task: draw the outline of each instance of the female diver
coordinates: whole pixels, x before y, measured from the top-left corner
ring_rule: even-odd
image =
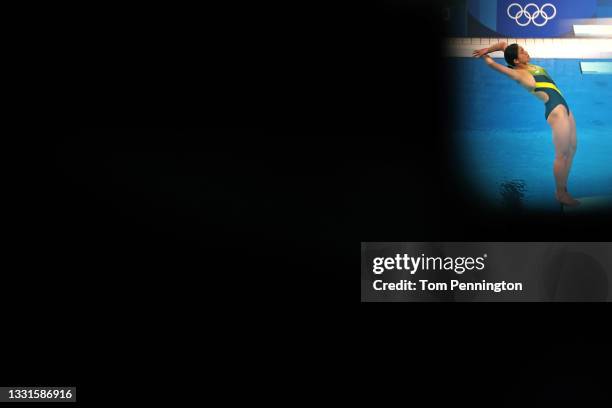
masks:
[[[555,156],[553,166],[553,170],[556,186],[555,197],[561,204],[571,206],[579,205],[579,201],[573,198],[567,191],[567,181],[573,158],[577,148],[576,133],[576,125],[573,115],[560,91],[545,69],[537,65],[529,64],[530,56],[519,44],[512,44],[508,46],[504,41],[490,47],[474,51],[473,56],[477,58],[483,57],[488,66],[516,81],[545,104],[545,117],[552,130],[553,142],[555,149]],[[508,67],[498,64],[487,54],[496,51],[503,51]]]

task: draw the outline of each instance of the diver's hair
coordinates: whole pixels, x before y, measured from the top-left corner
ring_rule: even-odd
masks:
[[[515,65],[513,60],[518,58],[518,44],[514,43],[512,44],[507,46],[504,51],[504,58],[507,63],[509,68],[514,68]]]

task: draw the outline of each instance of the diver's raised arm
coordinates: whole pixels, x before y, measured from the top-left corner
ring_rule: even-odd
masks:
[[[507,44],[506,42],[500,42],[489,47],[478,50],[473,50],[473,56],[476,58],[482,58],[488,66],[497,71],[506,75],[511,78],[515,80],[519,80],[519,75],[516,70],[512,69],[500,64],[496,63],[487,53],[498,51],[505,51]]]
[[[487,48],[485,48],[478,50],[474,50],[473,52],[473,56],[477,58],[479,58],[483,56],[492,52],[501,51],[503,52],[507,46],[507,43],[502,41],[502,42],[497,43]]]
[[[490,56],[486,55],[483,58],[489,67],[501,73],[502,73],[515,80],[519,80],[520,78],[519,74],[516,70],[503,65],[496,62]]]

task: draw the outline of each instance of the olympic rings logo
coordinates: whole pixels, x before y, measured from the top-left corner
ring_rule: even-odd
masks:
[[[532,22],[535,26],[540,27],[544,26],[547,22],[555,17],[557,11],[554,5],[550,3],[546,3],[540,8],[534,3],[527,4],[524,8],[519,3],[513,3],[508,6],[507,11],[508,17],[516,21],[519,26],[526,26]],[[519,21],[524,16],[527,22],[521,22]],[[541,16],[543,21],[538,22],[536,19]],[[513,7],[515,12],[513,16],[510,11]],[[545,10],[546,6],[550,8],[548,14]],[[517,6],[519,10],[515,10]]]

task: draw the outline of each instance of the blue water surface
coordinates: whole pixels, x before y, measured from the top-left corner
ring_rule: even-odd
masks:
[[[458,98],[455,103],[460,112],[458,122],[453,129],[454,136],[459,143],[458,159],[466,171],[468,178],[481,193],[480,199],[494,205],[504,205],[513,197],[519,199],[523,209],[559,209],[554,197],[555,186],[552,168],[554,157],[554,147],[552,141],[552,132],[544,117],[544,104],[515,82],[490,68],[481,59],[451,58],[449,62]],[[545,67],[563,94],[576,120],[578,147],[568,181],[568,190],[576,197],[612,195],[612,75],[596,74],[583,75],[580,70],[579,59],[533,59],[531,63]]]

